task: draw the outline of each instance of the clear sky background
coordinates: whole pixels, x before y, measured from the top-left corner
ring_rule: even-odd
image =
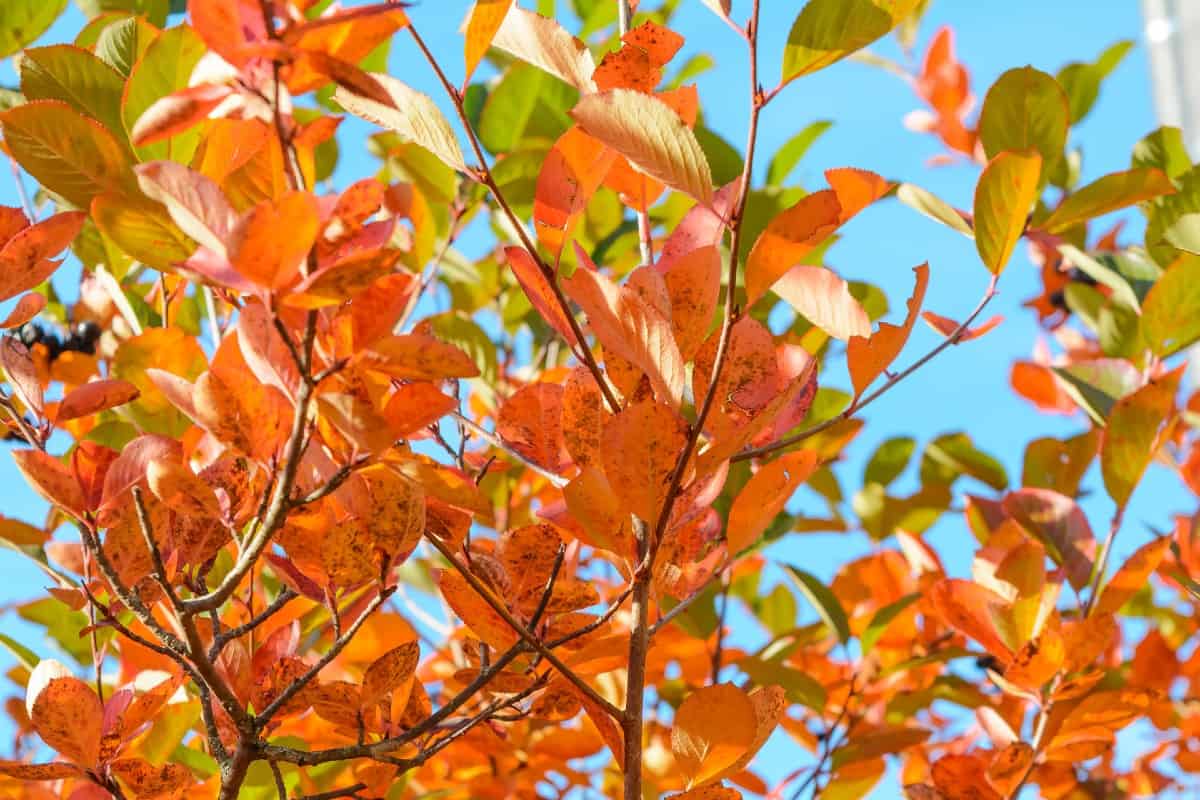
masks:
[[[947,23],[956,29],[959,55],[971,71],[973,88],[979,96],[1006,69],[1027,64],[1054,73],[1068,61],[1091,61],[1108,45],[1124,37],[1138,44],[1104,85],[1099,102],[1072,141],[1083,146],[1083,180],[1128,167],[1131,145],[1156,126],[1138,2],[1127,0],[935,0],[920,33],[917,49],[921,53],[937,28]],[[1002,278],[1001,293],[988,312],[1004,314],[1006,323],[983,339],[951,349],[862,414],[869,423],[838,472],[851,492],[876,444],[895,435],[916,436],[919,448],[939,433],[967,430],[979,446],[1006,465],[1011,482],[1019,482],[1024,443],[1040,436],[1073,434],[1086,428],[1085,419],[1041,416],[1011,392],[1007,381],[1011,362],[1029,356],[1038,333],[1034,318],[1020,303],[1038,293],[1038,276],[1021,247]],[[862,64],[846,62],[793,83],[769,106],[760,124],[758,180],[777,147],[811,122],[825,118],[836,123],[805,158],[791,179],[810,189],[823,185],[823,169],[853,165],[919,184],[960,207],[970,208],[977,167],[928,167],[927,160],[940,151],[936,139],[904,129],[901,118],[920,105],[909,87],[895,76]],[[827,259],[844,277],[869,281],[888,292],[895,322],[912,287],[912,267],[928,260],[932,274],[925,308],[959,320],[975,306],[988,279],[969,241],[892,200],[874,205],[850,223]],[[708,125],[740,149],[746,137],[746,46],[698,0],[684,0],[673,27],[688,40],[677,64],[696,51],[710,52],[718,66],[697,79]],[[1170,474],[1155,466],[1135,495],[1111,563],[1118,563],[1157,530],[1168,528],[1171,512],[1194,510],[1194,501]],[[792,535],[776,545],[774,553],[827,579],[845,562],[876,547],[859,533],[823,536]],[[461,36],[456,32],[469,3],[422,0],[409,13],[435,53],[442,53],[452,81],[461,81]],[[786,33],[800,3],[796,0],[763,0],[760,73],[767,89],[776,83]],[[0,609],[44,593],[44,576],[21,559],[0,550]],[[953,574],[966,575],[974,542],[960,516],[949,516],[928,535]],[[36,522],[45,511],[6,457],[0,457],[0,513]],[[440,100],[440,88],[407,37],[399,36],[392,54],[391,73]],[[777,779],[800,764],[791,742],[778,733],[757,765],[769,779]],[[1112,508],[1093,469],[1084,486],[1095,491],[1083,504],[1097,532],[1106,531]],[[364,129],[353,124],[345,141],[339,177],[354,178],[374,170],[373,160],[347,146]],[[56,653],[7,611],[0,615],[0,630],[20,638],[43,658]],[[919,324],[900,363],[907,363],[937,343],[936,334]],[[70,40],[82,21],[74,9],[41,43]],[[0,172],[0,204],[19,205],[6,168]],[[846,387],[845,368],[835,359],[823,382]],[[892,493],[915,489],[915,475],[907,474]],[[734,18],[748,15],[749,0],[734,1]],[[882,55],[902,57],[891,41],[877,46]],[[895,785],[883,785],[873,797],[898,797]],[[473,252],[489,244],[473,236],[464,247]],[[11,67],[0,68],[0,83],[12,84]],[[966,479],[959,490],[991,491]],[[813,500],[802,493],[793,504],[798,511]],[[0,669],[13,664],[7,653],[0,651]]]

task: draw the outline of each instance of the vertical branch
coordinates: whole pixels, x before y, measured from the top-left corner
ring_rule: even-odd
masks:
[[[757,43],[759,0],[754,0],[751,16],[745,29],[749,47],[751,103],[745,161],[738,191],[738,198],[731,220],[732,236],[723,319],[713,369],[708,388],[690,430],[688,439],[676,463],[652,537],[643,522],[636,530],[639,564],[634,577],[635,584],[632,603],[634,616],[630,642],[626,710],[622,721],[625,736],[624,765],[626,798],[641,797],[641,740],[643,723],[645,663],[649,641],[648,604],[655,549],[666,531],[674,505],[681,491],[683,478],[713,406],[720,376],[727,358],[732,328],[738,316],[736,301],[738,258],[742,232],[742,224],[752,173],[760,113],[766,101],[758,82]]]

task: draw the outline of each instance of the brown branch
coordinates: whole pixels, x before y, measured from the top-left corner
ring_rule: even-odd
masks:
[[[278,745],[264,745],[259,749],[266,757],[302,766],[310,766],[337,761],[359,758],[373,758],[393,751],[433,731],[456,711],[468,702],[519,655],[529,651],[525,645],[519,643],[503,654],[449,701],[422,722],[400,735],[369,744],[362,744],[317,751],[302,751]]]
[[[633,612],[634,619],[630,640],[626,703],[622,719],[624,738],[624,796],[640,797],[642,793],[642,732],[643,724],[645,663],[650,640],[648,620],[649,591],[656,549],[666,532],[674,505],[683,487],[683,479],[713,406],[720,379],[728,354],[732,331],[738,313],[736,303],[738,260],[742,231],[742,220],[748,198],[756,147],[759,115],[765,103],[758,81],[758,57],[757,38],[760,2],[755,0],[745,31],[749,49],[751,105],[745,160],[738,190],[738,198],[731,221],[732,228],[731,247],[724,312],[710,382],[684,447],[677,460],[651,538],[643,522],[634,527],[638,545],[638,566],[634,575]]]
[[[372,613],[382,606],[395,590],[393,586],[379,592],[370,602],[348,629],[339,635],[330,648],[319,660],[302,675],[295,680],[255,717],[254,725],[255,731],[261,731],[279,709],[293,698],[319,674],[321,670],[335,659],[350,642]]]
[[[507,607],[496,598],[482,583],[478,577],[463,565],[445,544],[432,535],[425,536],[451,565],[471,586],[478,595],[535,651],[559,671],[562,675],[608,714],[620,720],[623,713],[578,675],[560,659],[540,640],[514,617]]]
[[[242,625],[226,630],[215,636],[213,644],[209,651],[210,660],[216,660],[227,643],[243,636],[255,629],[275,615],[279,611],[289,602],[299,596],[295,591],[288,587],[284,587],[272,602],[261,612]]]
[[[579,356],[594,377],[613,413],[617,413],[622,409],[585,340],[583,332],[557,279],[556,273],[541,257],[527,230],[510,206],[493,177],[481,144],[471,124],[465,109],[462,96],[446,76],[440,65],[410,21],[408,31],[435,73],[455,108],[458,117],[467,135],[471,147],[479,163],[478,178],[487,188],[518,235],[524,248],[538,267],[551,289],[568,322],[579,347]]]
[[[740,452],[732,457],[730,461],[739,461],[763,456],[786,448],[803,441],[847,420],[882,396],[949,347],[958,344],[971,325],[997,293],[997,276],[993,276],[983,297],[969,316],[949,336],[903,371],[889,377],[887,381],[875,391],[867,395],[836,416],[802,431],[770,444]]]

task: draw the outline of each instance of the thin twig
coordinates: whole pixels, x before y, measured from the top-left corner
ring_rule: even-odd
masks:
[[[502,451],[509,457],[542,476],[557,488],[565,487],[569,482],[569,480],[551,471],[528,458],[518,452],[496,434],[487,430],[469,418],[456,411],[452,412],[452,416],[469,431],[483,439],[497,449]]]
[[[730,461],[739,461],[763,456],[786,448],[803,441],[847,420],[882,396],[949,347],[958,344],[974,321],[997,294],[997,276],[993,276],[983,297],[969,316],[949,336],[907,368],[891,377],[880,387],[853,404],[837,416],[773,443],[764,446],[743,451],[733,456]]]

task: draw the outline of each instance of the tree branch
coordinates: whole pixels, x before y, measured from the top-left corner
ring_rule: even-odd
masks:
[[[837,416],[773,443],[764,446],[743,451],[733,456],[730,461],[738,461],[755,458],[781,450],[803,441],[847,420],[882,396],[949,347],[958,344],[971,325],[997,293],[997,276],[993,276],[983,297],[969,316],[947,337],[931,350],[903,371],[892,376],[879,388],[852,405]]]

